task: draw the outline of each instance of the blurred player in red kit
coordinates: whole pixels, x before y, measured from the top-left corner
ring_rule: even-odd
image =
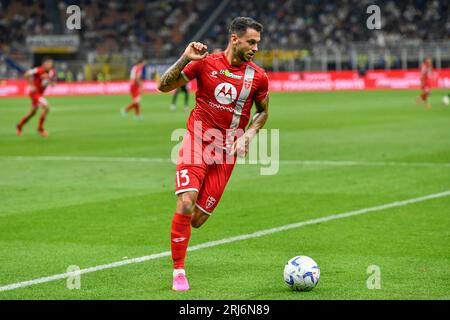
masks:
[[[32,101],[31,109],[16,126],[18,136],[21,136],[23,127],[36,113],[39,107],[43,108],[38,124],[38,133],[43,137],[47,137],[48,133],[43,126],[47,115],[49,111],[49,106],[47,101],[44,97],[44,93],[48,85],[53,85],[56,78],[56,72],[53,67],[53,61],[50,57],[45,57],[42,62],[41,66],[28,70],[24,75],[29,84],[29,95]]]
[[[432,62],[431,58],[428,57],[423,60],[423,62],[421,66],[421,93],[417,98],[416,102],[418,103],[416,104],[424,104],[427,108],[431,108],[431,105],[428,100],[431,88],[431,81],[433,74],[432,66]]]
[[[128,112],[132,109],[134,109],[135,115],[135,119],[141,119],[141,97],[143,82],[143,71],[145,64],[145,59],[140,59],[132,68],[130,74],[130,93],[132,98],[132,102],[125,108],[121,110],[122,115],[126,116]]]
[[[176,210],[172,218],[171,233],[171,246],[173,265],[173,289],[177,291],[187,291],[189,287],[184,268],[184,262],[192,227],[199,228],[208,219],[219,202],[234,167],[236,156],[244,156],[248,151],[249,144],[266,122],[268,115],[269,102],[268,93],[268,79],[264,70],[251,61],[258,49],[262,25],[251,18],[239,17],[233,20],[230,26],[228,46],[224,52],[208,54],[206,45],[199,42],[190,43],[179,60],[164,73],[158,87],[160,91],[167,92],[184,85],[193,79],[197,79],[196,105],[190,114],[187,124],[188,131],[184,137],[178,159],[175,178]],[[214,143],[214,161],[204,153]],[[254,103],[256,107],[256,112],[249,125],[251,110]],[[213,142],[206,137],[208,132],[216,132]],[[233,135],[239,131],[242,135]]]

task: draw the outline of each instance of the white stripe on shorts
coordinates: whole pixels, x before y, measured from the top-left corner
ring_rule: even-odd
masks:
[[[182,189],[175,192],[175,195],[177,195],[181,193],[192,191],[194,191],[198,193],[199,191],[198,189],[194,188],[189,188],[185,189]]]
[[[204,213],[209,216],[211,216],[212,213],[207,211],[199,205],[197,204],[199,203],[194,204]]]

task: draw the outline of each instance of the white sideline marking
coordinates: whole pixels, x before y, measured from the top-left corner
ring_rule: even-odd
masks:
[[[379,167],[387,166],[410,167],[450,167],[450,163],[416,162],[375,161],[362,161],[340,160],[280,160],[279,163],[286,165],[336,166],[372,166]],[[132,162],[155,163],[171,163],[171,159],[167,158],[128,157],[107,157],[85,156],[0,156],[0,160],[27,161],[76,161],[99,162]],[[271,161],[276,162],[276,159]]]
[[[411,204],[444,197],[450,196],[450,190],[443,192],[424,196],[390,203],[378,206],[351,211],[345,213],[337,214],[286,225],[242,235],[204,243],[189,247],[188,251],[194,251],[230,243],[260,237],[266,235],[301,227],[345,218],[383,210],[391,208],[405,206]],[[134,258],[87,268],[81,270],[76,274],[84,274],[131,264],[144,262],[170,256],[171,251],[167,251],[159,253],[135,258]],[[31,280],[11,284],[0,287],[0,292],[7,291],[30,286],[62,279],[66,278],[74,274],[69,272]]]
[[[444,163],[422,162],[406,162],[384,161],[360,161],[338,160],[281,160],[279,163],[287,165],[291,164],[294,165],[312,165],[335,166],[388,166],[411,167],[450,167],[450,163]]]

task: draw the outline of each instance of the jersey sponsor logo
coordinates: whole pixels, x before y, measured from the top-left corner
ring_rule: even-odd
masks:
[[[211,107],[213,107],[217,109],[227,111],[234,114],[236,112],[234,108],[230,107],[223,106],[219,104],[209,101],[208,104]]]
[[[224,70],[220,70],[220,73],[226,76],[227,77],[240,80],[241,78],[242,80],[242,76],[233,74],[233,73],[226,69]]]
[[[217,101],[221,104],[226,105],[230,104],[234,102],[237,96],[237,91],[235,87],[232,84],[224,82],[216,86],[214,94]]]
[[[209,196],[206,201],[206,209],[210,209],[216,202],[216,199],[214,197],[210,196]]]
[[[178,243],[186,240],[186,238],[184,237],[180,237],[178,238],[174,238],[172,241],[176,243]]]

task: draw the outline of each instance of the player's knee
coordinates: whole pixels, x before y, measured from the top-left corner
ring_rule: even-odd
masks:
[[[184,214],[191,214],[193,211],[194,207],[192,201],[188,200],[182,200],[180,204],[181,213]]]

